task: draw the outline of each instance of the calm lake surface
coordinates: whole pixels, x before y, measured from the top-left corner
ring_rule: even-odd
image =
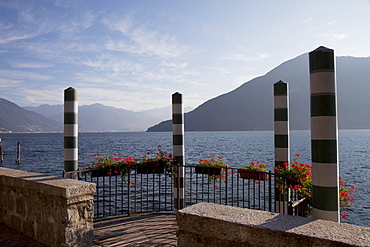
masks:
[[[252,161],[259,161],[268,163],[271,170],[273,166],[274,136],[273,131],[239,131],[234,132],[185,132],[185,157],[186,164],[197,164],[199,159],[212,153],[223,156],[230,166],[239,167]],[[369,158],[370,130],[340,130],[339,135],[340,174],[347,183],[356,187],[354,196],[355,200],[351,211],[347,211],[348,219],[341,222],[370,227],[370,169]],[[63,169],[63,133],[49,133],[47,134],[0,134],[3,144],[4,160],[1,166],[10,168],[52,175],[61,176]],[[172,154],[172,132],[123,132],[121,133],[79,133],[79,166],[89,164],[88,156],[98,153],[109,155],[115,153],[122,157],[133,156],[139,158],[148,152],[156,153],[158,145],[162,145],[162,150]],[[299,161],[310,164],[310,131],[291,131],[291,154],[293,159],[296,153],[303,154]],[[15,164],[17,143],[21,141],[21,164]]]

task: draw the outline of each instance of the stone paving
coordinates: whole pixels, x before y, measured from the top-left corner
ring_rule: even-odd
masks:
[[[176,233],[178,228],[176,223],[175,214],[142,214],[138,215],[134,215],[127,217],[123,217],[99,221],[94,222],[94,243],[99,246],[107,247],[120,246],[177,246],[177,238]]]
[[[114,218],[102,220],[94,222],[94,243],[98,246],[107,247],[130,246],[134,247],[145,246],[177,246],[177,238],[176,233],[178,228],[176,223],[175,214],[142,214],[126,217]],[[0,224],[0,247],[46,247],[46,245],[40,243],[8,227],[4,224]]]
[[[46,245],[40,243],[35,240],[24,235],[10,228],[4,224],[0,224],[0,246],[5,247],[46,247]]]

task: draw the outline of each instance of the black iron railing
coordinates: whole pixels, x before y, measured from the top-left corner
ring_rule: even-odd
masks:
[[[186,166],[186,205],[191,205],[200,202],[208,202],[233,206],[247,208],[269,211],[273,211],[273,200],[272,202],[273,193],[271,181],[272,174],[271,172],[261,173],[264,177],[254,179],[242,178],[239,172],[240,169],[232,168],[218,169],[220,174],[213,175],[213,171],[212,168],[206,167],[196,169],[198,166]]]
[[[294,190],[288,190],[283,196],[286,203],[276,203],[275,198],[282,198],[282,195],[277,195],[282,192],[277,189],[277,179],[280,176],[271,172],[258,172],[245,170],[241,170],[236,168],[214,169],[207,167],[200,168],[197,166],[185,166],[185,205],[188,206],[201,202],[207,202],[232,206],[246,208],[275,212],[282,212],[294,215],[303,215],[304,209],[304,202]],[[102,218],[121,215],[128,215],[137,213],[154,212],[165,212],[174,211],[174,174],[172,174],[171,169],[157,172],[150,170],[143,170],[133,169],[124,180],[121,178],[121,174],[114,174],[101,176],[90,171],[83,171],[71,172],[82,180],[96,184],[96,193],[94,197],[94,218]]]

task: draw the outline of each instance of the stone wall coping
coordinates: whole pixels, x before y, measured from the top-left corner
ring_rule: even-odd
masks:
[[[70,198],[79,196],[84,195],[93,195],[95,192],[96,184],[92,183],[70,179],[66,179],[59,177],[36,173],[29,172],[18,170],[8,168],[0,167],[0,179],[2,180],[0,183],[5,186],[9,186],[22,187],[23,185],[27,185],[27,188],[31,188],[37,192],[38,192],[53,196]]]
[[[316,239],[323,239],[350,246],[370,246],[370,228],[353,225],[344,223],[340,223],[318,219],[300,217],[298,216],[291,216],[277,213],[234,207],[209,203],[199,203],[178,211],[177,214],[179,229],[186,229],[186,231],[192,231],[197,234],[201,234],[202,228],[204,229],[204,235],[212,228],[203,227],[195,227],[191,230],[191,227],[185,225],[191,221],[189,218],[188,222],[182,222],[181,218],[187,215],[201,217],[236,224],[226,224],[228,229],[224,229],[227,234],[236,235],[229,238],[240,238],[240,225],[244,227],[255,228],[261,228],[261,231],[268,229],[275,232],[284,232],[290,234],[296,234]],[[231,228],[235,225],[235,229]],[[191,218],[193,220],[197,217]]]

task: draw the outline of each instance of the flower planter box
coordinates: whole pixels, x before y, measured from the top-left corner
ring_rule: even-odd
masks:
[[[113,176],[118,175],[121,173],[116,173],[105,169],[101,169],[99,170],[91,170],[90,172],[90,176],[92,177],[96,177]]]
[[[164,173],[165,167],[163,166],[142,166],[144,167],[139,166],[137,167],[136,168],[136,173],[139,174],[159,174]]]
[[[200,166],[196,166],[195,169],[195,173],[201,174],[214,175],[221,175],[221,169],[223,168],[217,167]]]
[[[254,171],[250,170],[240,169],[238,171],[241,178],[246,179],[260,180],[264,181],[268,180],[268,173],[261,171]]]

